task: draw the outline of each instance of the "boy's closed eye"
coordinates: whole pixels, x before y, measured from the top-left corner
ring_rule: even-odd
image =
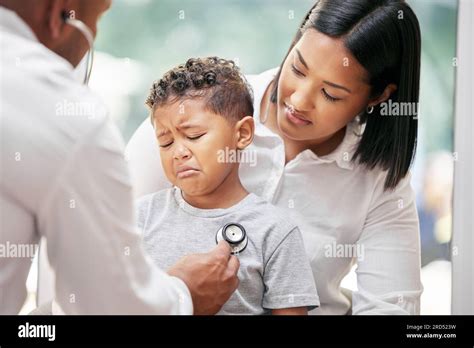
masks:
[[[187,139],[193,141],[191,140],[195,140],[199,139],[207,133],[201,133],[203,134],[193,135],[186,136]],[[165,148],[170,146],[171,144],[172,146],[173,141],[170,141],[163,144],[158,145],[162,148]]]

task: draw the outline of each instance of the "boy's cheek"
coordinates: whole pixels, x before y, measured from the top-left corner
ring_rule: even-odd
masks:
[[[164,170],[166,176],[170,182],[174,184],[175,180],[176,180],[175,175],[173,169],[172,161],[171,161],[165,157],[161,157],[162,167]]]
[[[171,173],[167,171],[165,171],[165,174],[169,182],[173,185],[177,184],[176,183],[176,177]]]

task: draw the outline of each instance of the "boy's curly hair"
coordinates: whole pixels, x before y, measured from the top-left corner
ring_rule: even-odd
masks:
[[[146,104],[151,110],[151,118],[156,107],[173,103],[179,100],[198,98],[205,98],[206,108],[212,112],[228,118],[233,121],[237,121],[245,116],[253,115],[253,101],[251,89],[235,64],[232,60],[227,60],[216,57],[208,57],[206,58],[190,58],[187,62],[176,67],[165,73],[163,77],[154,83],[146,100]]]

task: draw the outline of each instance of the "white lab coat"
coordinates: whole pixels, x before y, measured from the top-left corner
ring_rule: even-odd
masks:
[[[33,255],[18,255],[22,246],[38,243],[40,237],[46,237],[48,244],[48,258],[55,272],[55,300],[66,314],[192,314],[193,310],[190,294],[184,282],[156,268],[143,252],[138,233],[134,230],[133,195],[127,167],[123,154],[123,142],[117,129],[107,117],[106,109],[98,98],[87,88],[75,80],[71,64],[39,43],[31,29],[13,12],[0,7],[1,110],[0,217],[0,307],[0,314],[17,314],[26,297],[25,283]]]

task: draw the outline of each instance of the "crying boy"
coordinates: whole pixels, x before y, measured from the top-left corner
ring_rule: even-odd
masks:
[[[146,103],[151,110],[151,119],[159,146],[163,171],[174,187],[141,197],[137,202],[138,223],[143,235],[145,248],[157,265],[164,270],[169,268],[184,255],[210,251],[216,244],[216,239],[226,239],[235,247],[240,263],[238,288],[218,314],[291,314],[302,315],[320,305],[313,276],[298,227],[285,211],[272,205],[246,190],[239,179],[239,158],[253,139],[254,127],[252,98],[249,86],[233,62],[215,57],[200,59],[191,59],[166,73],[160,80],[154,83]],[[233,223],[227,236],[223,235],[222,227]]]

